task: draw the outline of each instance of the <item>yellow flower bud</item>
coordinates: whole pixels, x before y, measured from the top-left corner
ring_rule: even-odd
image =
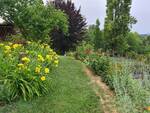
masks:
[[[24,64],[20,63],[21,64],[18,64],[19,69],[24,69],[25,68]]]
[[[14,44],[12,47],[15,49],[22,46],[21,44]]]
[[[54,64],[58,64],[59,62],[60,61],[56,60],[55,59]]]
[[[30,61],[30,59],[26,57],[23,57],[21,60],[25,63],[29,63]]]
[[[50,55],[46,55],[46,59],[49,61],[52,60],[52,56]]]
[[[38,55],[38,61],[40,61],[44,62],[45,61],[42,55]]]
[[[35,70],[36,73],[40,73],[41,71],[41,67],[36,67]]]
[[[12,49],[11,48],[10,46],[5,46],[5,50],[7,51]]]

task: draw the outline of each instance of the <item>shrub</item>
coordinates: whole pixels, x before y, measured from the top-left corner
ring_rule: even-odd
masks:
[[[40,96],[47,93],[48,91],[48,76],[52,69],[58,66],[58,57],[56,53],[46,44],[42,44],[31,42],[27,42],[27,43],[23,45],[23,44],[12,43],[8,42],[10,43],[1,43],[0,46],[0,53],[1,51],[0,58],[0,89],[1,95],[0,99],[3,100],[12,101],[16,99],[22,98],[25,100],[31,99],[35,96]]]
[[[110,59],[109,58],[105,56],[93,55],[94,56],[90,56],[90,62],[89,60],[90,63],[89,64],[92,69],[96,72],[96,74],[103,76],[109,75],[108,74],[110,67]]]
[[[91,54],[93,53],[93,49],[94,49],[92,45],[85,42],[82,42],[84,43],[80,43],[82,44],[77,47],[75,55],[76,59],[78,59],[82,61],[86,60],[86,56],[87,57]]]

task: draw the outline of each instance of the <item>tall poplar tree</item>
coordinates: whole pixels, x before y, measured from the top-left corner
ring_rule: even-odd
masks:
[[[126,42],[126,37],[129,32],[130,32],[130,28],[132,24],[136,22],[136,21],[130,14],[131,7],[132,1],[133,0],[107,0],[107,8],[105,22],[104,34],[107,41],[106,48],[107,49],[114,51],[121,54],[125,52],[125,51],[128,47],[127,43]]]

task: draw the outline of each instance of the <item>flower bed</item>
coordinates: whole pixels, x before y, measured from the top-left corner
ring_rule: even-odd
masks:
[[[58,57],[58,55],[46,44],[41,44],[33,42],[27,42],[23,44],[19,44],[13,43],[7,42],[9,43],[0,43],[0,89],[0,100],[4,100],[11,101],[19,98],[23,98],[25,100],[31,99],[35,96],[40,96],[48,92],[48,77],[51,70],[57,67],[59,62]]]

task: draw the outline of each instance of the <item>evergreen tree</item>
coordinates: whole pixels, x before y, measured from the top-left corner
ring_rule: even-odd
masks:
[[[94,47],[96,50],[104,47],[104,43],[102,31],[100,29],[100,22],[98,18],[96,21],[96,23],[94,33]]]
[[[96,24],[92,25],[90,25],[87,31],[87,37],[85,41],[93,46],[95,50],[99,49],[103,49],[104,47],[104,42],[105,44],[104,40],[103,31],[101,31],[100,26],[100,22],[98,18],[96,21]]]

